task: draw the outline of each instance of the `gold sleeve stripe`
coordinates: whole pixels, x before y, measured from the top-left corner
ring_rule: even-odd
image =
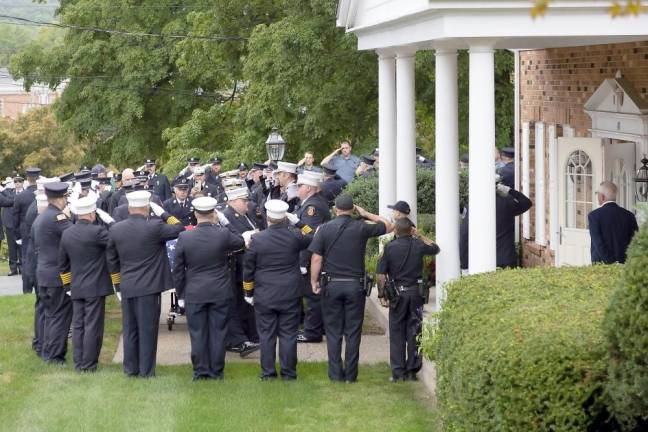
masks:
[[[121,283],[121,274],[119,273],[111,273],[111,277],[112,283],[116,285]]]
[[[254,282],[252,281],[244,281],[243,284],[243,289],[246,291],[250,291],[254,289]]]
[[[311,233],[314,230],[308,225],[304,225],[301,230],[302,234],[306,235]]]
[[[180,222],[177,218],[173,216],[169,216],[166,222],[168,224],[173,225],[180,224]]]
[[[60,278],[63,284],[63,285],[67,285],[71,283],[71,279],[72,277],[71,272],[66,272],[68,273],[62,273],[60,274]]]

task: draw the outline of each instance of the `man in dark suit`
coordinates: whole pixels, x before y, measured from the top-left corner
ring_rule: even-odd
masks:
[[[626,250],[638,228],[634,214],[616,204],[617,187],[613,182],[605,181],[600,184],[597,194],[599,207],[588,214],[589,230],[591,238],[591,263],[624,263],[626,258]]]
[[[192,199],[189,195],[189,190],[190,186],[188,180],[184,178],[180,178],[174,186],[174,196],[164,201],[163,208],[170,214],[176,217],[185,226],[197,224],[194,214],[194,209],[192,206]]]
[[[160,199],[163,202],[170,198],[171,198],[171,189],[170,184],[168,178],[164,174],[160,174],[156,172],[156,163],[155,159],[147,159],[145,162],[145,169],[148,174],[148,183],[149,187]]]
[[[30,237],[30,231],[25,222],[27,211],[35,201],[36,183],[41,171],[38,167],[26,168],[26,182],[24,190],[20,193],[16,193],[13,208],[14,231],[17,245],[21,246],[24,241]],[[28,293],[32,290],[31,286],[33,282],[27,279],[23,275],[23,293]],[[21,247],[21,262],[24,264],[27,259],[25,252],[26,248]]]
[[[129,376],[150,377],[155,375],[155,366],[160,313],[161,311],[160,294],[173,287],[166,247],[166,241],[175,239],[184,228],[175,217],[168,215],[161,207],[150,201],[151,194],[147,191],[135,191],[127,194],[129,217],[110,228],[107,250],[107,261],[113,284],[122,296],[122,310],[124,353],[123,369],[125,374]],[[159,218],[150,218],[151,209]]]
[[[96,372],[103,340],[105,309],[105,297],[113,293],[113,289],[106,262],[105,253],[108,240],[108,231],[105,226],[95,224],[98,209],[94,197],[82,197],[73,204],[73,211],[77,218],[77,223],[67,229],[62,235],[59,250],[59,265],[62,281],[69,289],[72,301],[72,335],[74,368],[78,372]],[[110,218],[103,223],[111,223]],[[109,218],[104,211],[104,216]]]
[[[7,184],[5,189],[0,192],[0,205],[1,209],[0,230],[6,232],[6,239],[9,256],[9,265],[10,271],[9,276],[17,275],[19,273],[18,246],[16,242],[15,226],[13,212],[13,207],[18,184],[20,184],[20,191],[22,191],[22,185],[23,179],[18,176],[14,176],[12,184]],[[0,238],[2,238],[2,233],[0,232]]]
[[[244,248],[244,239],[227,228],[217,225],[214,210],[218,201],[211,197],[200,197],[193,200],[194,210],[198,224],[193,230],[181,233],[176,246],[176,252],[173,270],[173,276],[180,306],[185,306],[191,342],[191,358],[194,372],[193,379],[222,379],[225,360],[228,314],[232,295],[229,265],[229,255],[233,252]]]
[[[515,243],[515,217],[524,213],[530,209],[532,205],[531,200],[523,194],[501,183],[497,184],[496,209],[496,266],[502,268],[510,268],[519,266],[518,258],[518,254]],[[461,269],[465,270],[469,268],[468,257],[468,234],[469,214],[468,210],[460,226],[460,255]]]

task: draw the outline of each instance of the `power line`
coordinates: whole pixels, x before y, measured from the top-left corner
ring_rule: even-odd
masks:
[[[17,21],[18,22],[3,21],[8,24],[12,24],[32,26],[64,28],[69,29],[110,34],[117,34],[129,36],[152,37],[156,37],[174,39],[189,39],[213,41],[231,41],[246,40],[248,39],[240,36],[210,36],[168,34],[143,32],[133,32],[116,29],[112,29],[88,27],[71,24],[67,24],[39,21],[8,15],[0,14],[0,18],[3,18]]]

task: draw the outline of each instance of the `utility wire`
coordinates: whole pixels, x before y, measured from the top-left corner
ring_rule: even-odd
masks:
[[[0,18],[15,20],[4,23],[12,24],[34,26],[63,28],[84,31],[112,34],[117,34],[129,36],[152,37],[156,37],[174,39],[188,39],[214,41],[231,41],[246,40],[248,39],[240,36],[212,36],[190,35],[167,34],[143,32],[133,32],[116,29],[112,29],[89,27],[70,24],[64,24],[60,23],[39,21],[8,15],[0,14]]]

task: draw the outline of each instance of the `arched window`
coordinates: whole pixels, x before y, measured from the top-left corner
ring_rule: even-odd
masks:
[[[580,149],[570,154],[565,170],[566,182],[566,202],[564,203],[566,207],[566,228],[588,229],[588,224],[587,215],[592,211],[593,205],[593,170],[591,161],[589,155]]]

